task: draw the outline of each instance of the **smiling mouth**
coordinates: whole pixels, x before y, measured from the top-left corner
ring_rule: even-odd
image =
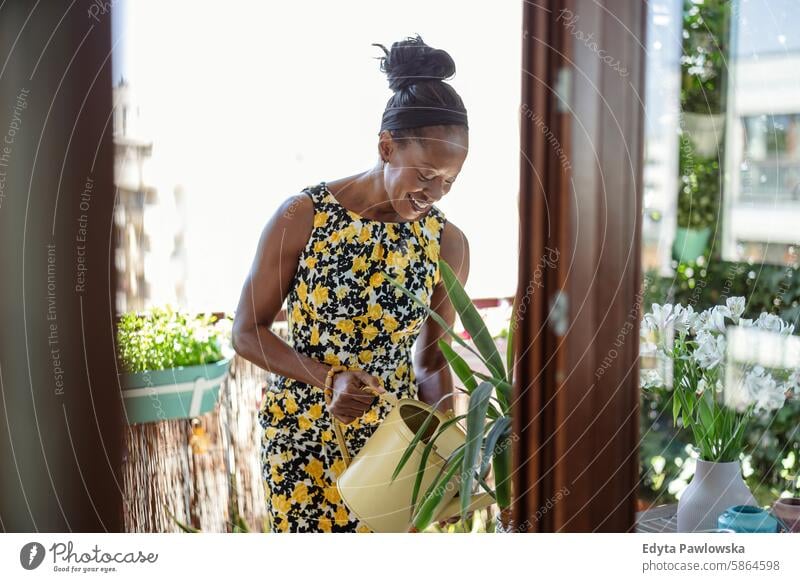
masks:
[[[411,206],[416,212],[421,213],[427,212],[430,208],[432,204],[430,201],[424,201],[415,197],[409,193],[407,193],[407,197]]]

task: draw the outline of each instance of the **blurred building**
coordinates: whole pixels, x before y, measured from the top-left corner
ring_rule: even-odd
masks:
[[[120,277],[116,304],[119,312],[140,311],[156,304],[170,303],[178,307],[186,306],[187,253],[185,243],[187,209],[185,193],[180,185],[174,187],[172,196],[159,195],[156,179],[152,174],[153,143],[142,126],[140,113],[133,89],[123,78],[113,89],[114,105],[115,182],[117,197],[115,212],[116,244],[115,261]]]
[[[733,68],[735,93],[733,97],[728,135],[726,200],[727,204],[726,255],[731,259],[794,265],[798,263],[797,246],[800,241],[800,121],[800,84],[796,73],[800,68],[800,52],[775,51],[737,59]]]

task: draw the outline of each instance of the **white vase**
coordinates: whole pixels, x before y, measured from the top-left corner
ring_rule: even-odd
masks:
[[[677,532],[691,532],[716,528],[719,515],[731,506],[740,505],[757,505],[756,501],[743,479],[740,461],[726,462],[711,462],[698,459],[694,477],[679,499],[677,511]]]

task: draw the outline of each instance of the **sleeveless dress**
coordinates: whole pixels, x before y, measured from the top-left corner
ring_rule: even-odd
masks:
[[[426,216],[414,222],[393,223],[367,219],[341,206],[324,182],[302,189],[313,200],[314,218],[310,239],[299,257],[299,263],[287,297],[288,341],[296,351],[328,364],[363,370],[379,378],[384,388],[399,398],[416,398],[417,390],[412,363],[412,347],[428,314],[386,280],[382,272],[388,273],[429,306],[433,289],[440,277],[438,266],[441,236],[446,219],[434,204]],[[322,389],[281,375],[267,389],[258,418],[263,431],[261,448],[262,472],[271,532],[370,532],[369,528],[346,508],[334,484],[345,467],[335,436]],[[354,457],[391,408],[379,398],[365,414],[343,428],[350,454]]]

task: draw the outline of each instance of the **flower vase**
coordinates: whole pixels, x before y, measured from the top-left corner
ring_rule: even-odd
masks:
[[[694,477],[679,499],[677,511],[677,532],[693,532],[717,528],[719,516],[730,507],[740,505],[758,505],[742,477],[740,461],[724,462],[712,462],[698,459]]]

